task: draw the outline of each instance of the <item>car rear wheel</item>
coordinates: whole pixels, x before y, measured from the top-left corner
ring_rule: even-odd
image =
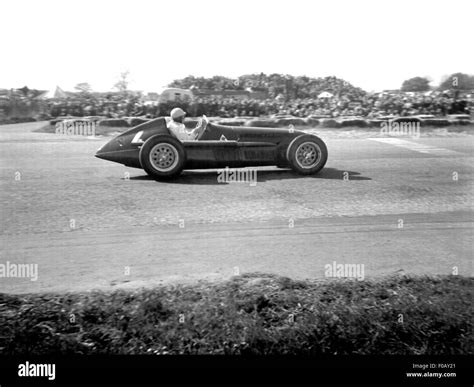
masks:
[[[326,163],[328,155],[327,147],[321,139],[315,136],[306,134],[299,136],[292,141],[288,147],[287,152],[287,158],[292,169],[299,174],[306,175],[314,174],[320,171]]]
[[[152,177],[158,179],[169,179],[178,176],[184,168],[186,157],[185,149],[184,148],[180,141],[168,135],[158,135],[148,139],[142,146],[140,150],[139,157],[142,168]]]

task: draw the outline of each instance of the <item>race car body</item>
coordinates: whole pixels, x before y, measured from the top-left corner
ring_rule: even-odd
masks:
[[[180,174],[183,169],[235,168],[265,166],[289,167],[301,174],[315,174],[324,167],[328,155],[326,146],[320,138],[291,128],[286,129],[280,128],[276,129],[219,125],[210,122],[204,117],[200,123],[206,128],[195,141],[180,141],[174,137],[167,127],[168,117],[160,117],[141,124],[117,136],[99,149],[95,156],[99,158],[123,164],[130,167],[142,168],[151,176],[158,179],[172,178]],[[186,120],[185,126],[191,128],[198,124],[198,120]]]

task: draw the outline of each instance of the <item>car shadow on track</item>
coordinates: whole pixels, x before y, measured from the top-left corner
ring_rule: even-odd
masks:
[[[315,175],[311,175],[307,176],[299,175],[289,169],[257,170],[256,181],[258,183],[275,180],[304,179],[344,180],[351,181],[372,180],[371,178],[363,176],[358,172],[337,169],[333,168],[324,168],[322,171]],[[205,185],[232,184],[229,182],[219,182],[217,178],[218,174],[217,170],[189,170],[183,172],[179,177],[164,182],[170,184],[190,184]],[[130,177],[130,180],[156,180],[147,175],[142,175],[140,176]]]

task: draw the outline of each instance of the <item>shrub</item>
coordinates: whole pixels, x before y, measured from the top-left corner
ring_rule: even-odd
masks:
[[[445,127],[450,125],[451,123],[449,120],[440,118],[427,118],[429,119],[424,119],[422,122],[422,126],[425,127],[429,126],[436,127]]]
[[[276,120],[276,125],[279,127],[288,127],[289,125],[298,126],[306,126],[307,124],[305,120],[301,118],[294,117],[292,118],[280,118]]]
[[[342,124],[334,119],[325,119],[321,121],[321,127],[328,128],[340,128]]]
[[[83,117],[83,119],[87,119],[87,120],[96,122],[101,120],[105,119],[104,117],[100,116],[87,116]]]
[[[372,128],[381,128],[381,126],[383,122],[387,122],[387,120],[369,120],[368,122],[368,126]]]
[[[397,117],[392,120],[392,122],[405,123],[409,122],[410,123],[422,123],[422,121],[420,118],[414,117]]]
[[[262,127],[273,128],[277,126],[276,120],[268,119],[262,119],[258,120],[250,120],[246,122],[246,126],[253,127]]]
[[[99,125],[105,127],[128,127],[130,126],[126,119],[106,119],[104,120],[99,121]]]
[[[247,121],[239,120],[221,120],[217,122],[218,124],[228,126],[245,126],[245,125]]]
[[[134,117],[128,118],[129,126],[134,127],[141,124],[149,121],[149,119]]]
[[[356,118],[352,119],[343,119],[341,122],[341,127],[356,127],[365,128],[369,126],[367,121],[363,119],[359,119]]]
[[[306,124],[310,126],[318,126],[320,124],[320,120],[316,118],[310,117],[309,117],[305,119]]]
[[[474,122],[470,120],[458,119],[459,120],[451,121],[452,126],[453,125],[458,125],[465,126],[474,124]]]
[[[0,124],[15,124],[20,123],[35,122],[36,120],[35,118],[31,117],[13,117],[9,118],[1,119]]]

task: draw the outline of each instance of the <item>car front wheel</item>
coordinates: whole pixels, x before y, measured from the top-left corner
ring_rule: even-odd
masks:
[[[180,141],[168,135],[158,135],[148,139],[142,146],[140,150],[139,157],[142,168],[152,177],[160,180],[173,178],[180,174],[184,167],[186,156],[185,150]]]

